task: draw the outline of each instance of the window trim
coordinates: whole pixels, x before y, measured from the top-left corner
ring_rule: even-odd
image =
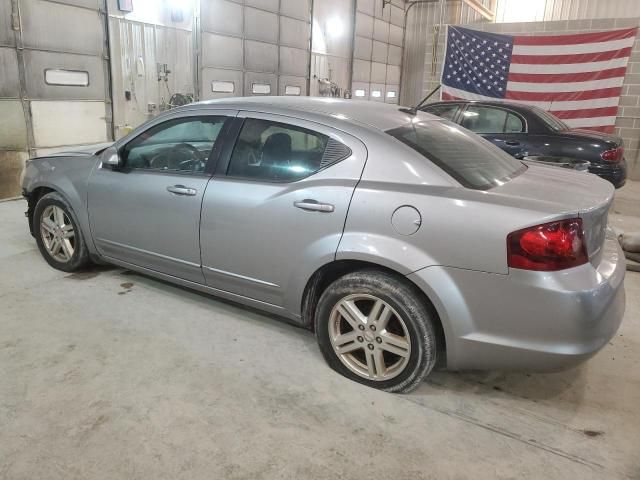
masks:
[[[463,117],[463,113],[466,112],[469,107],[478,107],[491,108],[499,110],[502,110],[515,115],[523,122],[524,128],[523,132],[508,133],[504,131],[506,126],[506,122],[508,117],[505,117],[505,122],[503,126],[503,132],[499,133],[479,133],[473,132],[479,135],[511,135],[524,134],[528,133],[528,123],[525,117],[516,111],[507,107],[500,106],[478,102],[472,102],[470,103],[463,104],[463,108],[459,112],[459,121],[455,123],[457,123],[464,128],[465,128],[462,124]]]
[[[219,113],[214,111],[211,113],[203,113],[192,115],[186,115],[169,118],[151,124],[131,138],[124,137],[123,142],[114,144],[121,159],[122,153],[127,146],[138,139],[142,135],[149,131],[165,124],[175,122],[184,123],[200,119],[223,118],[223,124],[219,134],[214,143],[205,163],[204,170],[197,172],[186,170],[169,170],[150,168],[144,168],[128,167],[123,159],[123,165],[120,171],[127,173],[140,172],[156,174],[193,176],[200,177],[205,176],[209,177],[213,174],[216,164],[219,160],[220,152],[224,144],[227,143],[227,138],[232,121],[236,118],[230,116],[229,112]]]
[[[248,114],[233,119],[231,130],[233,131],[227,134],[228,138],[225,142],[224,150],[218,160],[214,176],[231,180],[247,182],[259,184],[291,184],[305,180],[351,157],[354,153],[352,147],[329,133],[310,127],[290,122],[297,120],[295,117],[281,116],[276,114],[270,114],[254,115],[258,112],[245,112]],[[341,143],[347,147],[349,154],[305,176],[291,180],[274,180],[231,175],[229,173],[231,163],[231,159],[246,120],[256,120],[265,121],[281,125],[295,129],[307,130],[317,134],[322,135],[335,140]],[[317,125],[322,129],[326,129],[329,127],[319,124]]]
[[[420,109],[425,112],[447,121],[450,121],[454,123],[459,124],[460,118],[462,112],[465,108],[466,104],[462,102],[434,102],[434,103],[426,105]],[[452,119],[448,119],[432,113],[427,110],[429,108],[435,108],[439,106],[444,106],[446,105],[457,105],[458,109],[456,113]]]

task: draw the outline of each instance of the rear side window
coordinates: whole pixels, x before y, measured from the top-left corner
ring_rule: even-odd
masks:
[[[469,106],[463,114],[462,126],[476,133],[482,134],[491,133],[503,133],[505,124],[507,117],[507,112],[504,110],[486,107]]]
[[[440,105],[427,106],[424,110],[425,112],[453,121],[460,107],[459,104],[438,104]]]
[[[299,180],[349,156],[351,152],[346,146],[323,134],[297,126],[259,119],[246,119],[244,123],[233,152],[228,171],[229,176],[266,181],[286,182]]]
[[[509,113],[507,116],[507,120],[505,126],[505,133],[520,133],[524,132],[525,128],[521,119],[516,114]]]
[[[471,189],[485,190],[501,185],[526,170],[526,166],[489,142],[457,127],[440,121],[429,121],[425,122],[413,123],[386,132],[413,149],[441,168],[464,186]]]

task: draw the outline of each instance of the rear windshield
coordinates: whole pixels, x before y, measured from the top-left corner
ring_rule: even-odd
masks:
[[[541,109],[537,107],[533,109],[535,112],[546,125],[549,128],[553,131],[562,131],[570,129],[565,123],[552,114]]]
[[[441,168],[465,187],[480,190],[485,190],[501,185],[526,170],[526,166],[486,140],[451,123],[439,121],[427,121],[412,124],[387,131],[392,136],[415,150]]]

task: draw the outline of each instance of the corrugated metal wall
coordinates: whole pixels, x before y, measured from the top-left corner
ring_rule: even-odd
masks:
[[[109,0],[109,17],[115,136],[119,138],[125,135],[134,127],[142,123],[166,108],[173,93],[194,94],[196,90],[192,65],[194,52],[193,47],[193,11],[188,9],[173,20],[168,8],[157,8],[157,0],[137,0],[134,4],[134,12],[126,13],[117,10],[117,0]],[[158,65],[166,66],[170,73],[166,75],[158,75]]]
[[[345,91],[350,88],[354,31],[354,17],[355,13],[354,4],[355,0],[315,0],[313,4],[312,42],[311,47],[312,51],[310,95],[315,96],[343,96]]]

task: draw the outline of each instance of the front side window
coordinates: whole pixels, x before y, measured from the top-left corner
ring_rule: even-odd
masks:
[[[501,185],[526,170],[526,166],[491,143],[456,126],[451,125],[441,121],[429,121],[406,125],[386,132],[413,149],[435,164],[454,178],[465,187],[474,189],[485,190]]]
[[[246,119],[236,143],[230,162],[228,176],[267,181],[277,181],[282,182],[299,180],[312,174],[325,167],[350,155],[350,150],[345,146],[323,134],[297,126],[258,119]]]
[[[460,107],[459,104],[438,104],[440,105],[429,106],[424,109],[425,112],[453,121],[457,114]]]
[[[203,172],[211,151],[218,138],[226,117],[189,117],[180,119],[171,120],[155,126],[144,132],[126,145],[120,152],[125,168],[157,170],[195,172]]]

